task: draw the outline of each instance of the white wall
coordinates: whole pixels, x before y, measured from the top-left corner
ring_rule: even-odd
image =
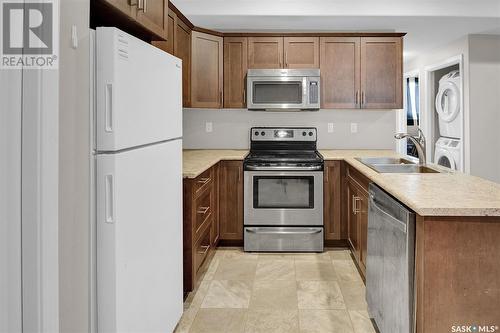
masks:
[[[59,154],[60,158],[59,167],[59,259],[60,271],[59,276],[60,332],[89,332],[90,328],[90,183],[90,129],[89,110],[90,90],[89,67],[89,0],[62,0],[61,4],[60,57],[60,96],[59,105],[60,109]],[[77,26],[78,38],[78,49],[71,48],[71,25]]]
[[[184,109],[183,120],[183,149],[213,149],[217,148],[224,149],[247,149],[249,145],[249,131],[251,126],[312,126],[318,128],[318,146],[322,149],[395,149],[395,141],[393,137],[396,130],[396,110],[322,110],[315,112],[256,112],[243,109]],[[204,128],[206,122],[213,122],[213,132],[207,133]],[[350,123],[358,123],[358,133],[350,133]],[[326,125],[331,121],[334,125],[334,133],[328,133]]]
[[[470,173],[500,183],[500,68],[500,36],[490,35],[470,35],[469,42],[470,80],[469,84],[470,106],[470,147]]]

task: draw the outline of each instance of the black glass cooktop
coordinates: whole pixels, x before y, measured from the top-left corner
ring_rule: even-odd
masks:
[[[314,162],[322,162],[323,160],[322,156],[316,151],[289,150],[262,150],[260,151],[251,151],[246,158],[245,161],[250,162],[285,162],[289,163]]]

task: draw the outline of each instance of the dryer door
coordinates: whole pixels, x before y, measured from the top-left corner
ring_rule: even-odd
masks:
[[[454,120],[457,116],[460,111],[460,91],[457,86],[453,83],[449,81],[445,81],[440,84],[438,94],[437,93],[435,104],[436,110],[439,116],[443,121],[450,122]]]
[[[436,150],[435,163],[441,166],[449,168],[453,170],[457,170],[456,164],[454,159],[452,155],[448,151],[440,149],[441,150],[437,151]]]

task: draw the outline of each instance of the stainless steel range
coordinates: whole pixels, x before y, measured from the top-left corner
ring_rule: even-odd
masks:
[[[251,149],[244,162],[244,251],[280,251],[287,252],[304,251],[319,252],[323,251],[323,157],[316,151],[317,135],[316,128],[303,127],[299,128],[279,128],[257,127],[251,129]]]

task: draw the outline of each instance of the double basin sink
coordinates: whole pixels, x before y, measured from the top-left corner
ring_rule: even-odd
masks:
[[[407,159],[399,158],[382,157],[380,158],[355,158],[359,161],[374,170],[380,173],[415,173],[419,174],[424,173],[440,173],[436,170],[424,165],[420,165]]]

